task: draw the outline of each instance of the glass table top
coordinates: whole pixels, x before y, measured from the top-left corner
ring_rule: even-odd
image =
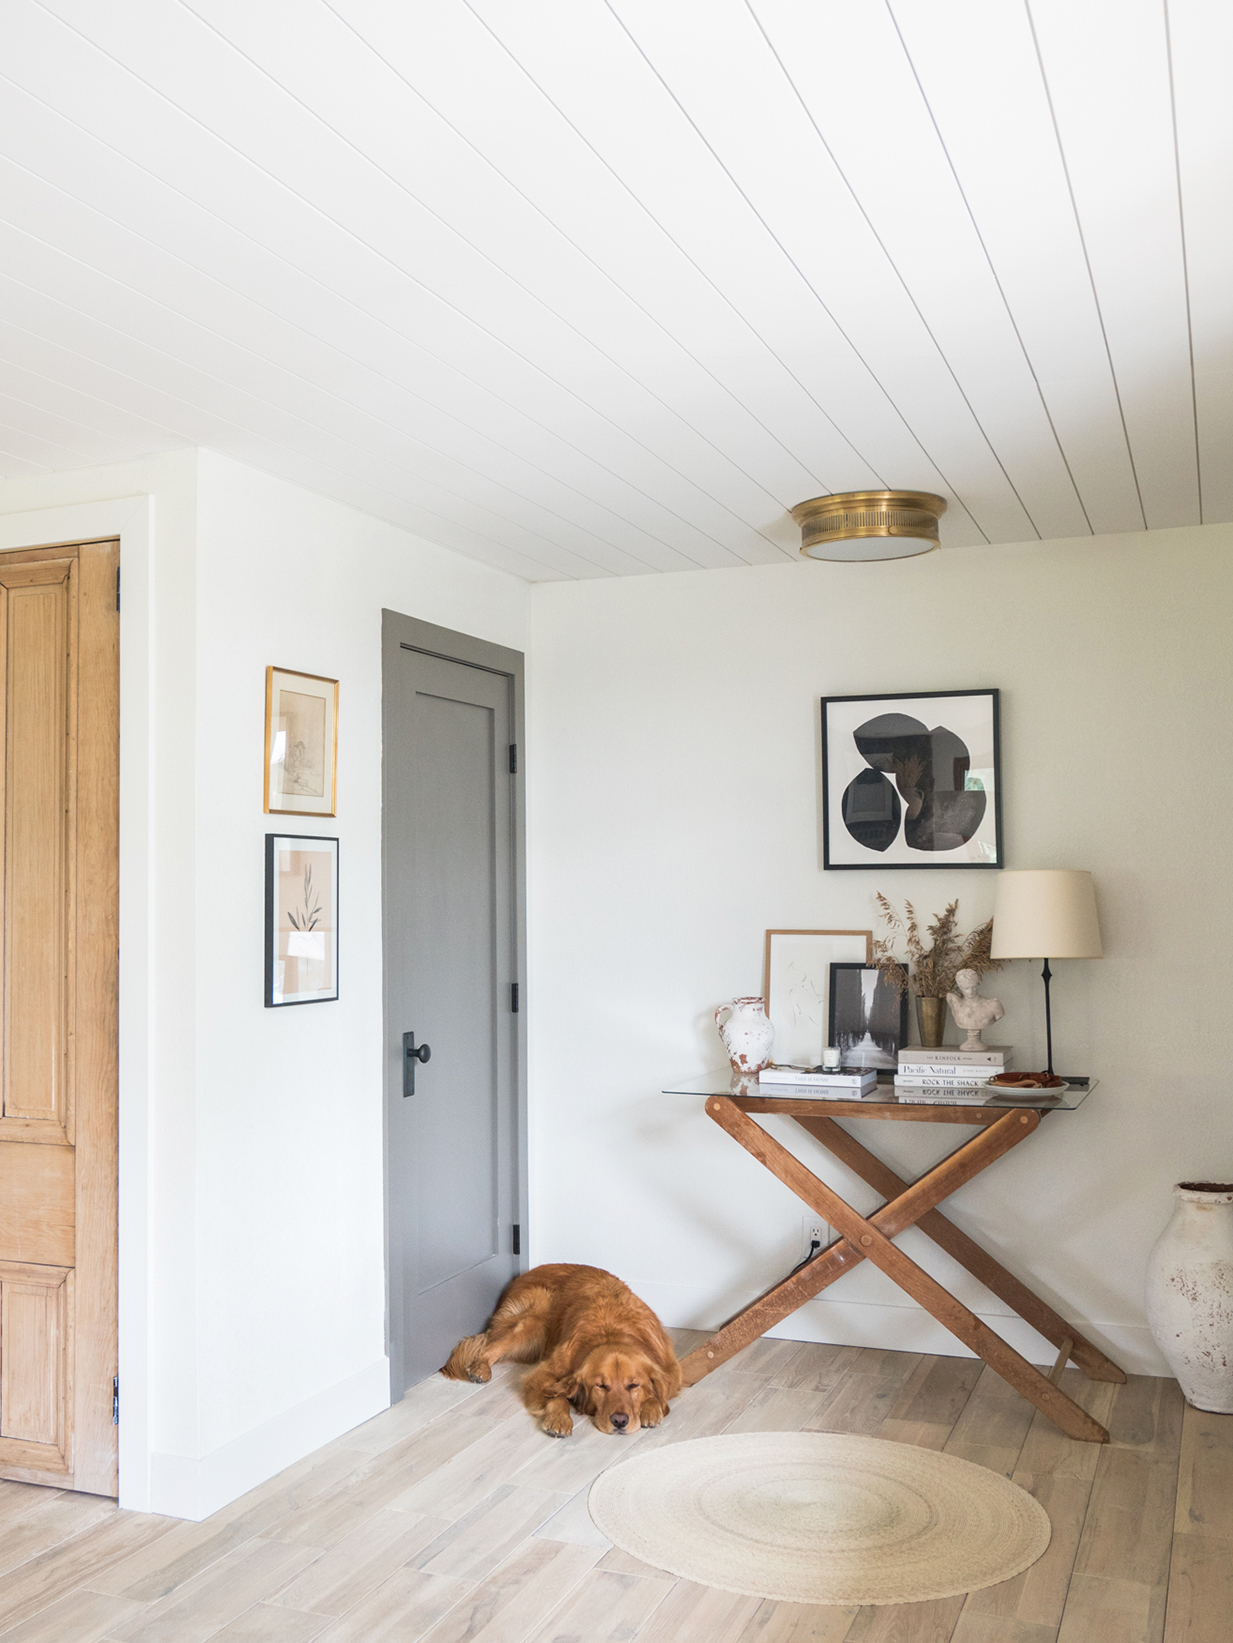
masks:
[[[1038,1108],[1045,1111],[1075,1110],[1097,1086],[1097,1080],[1072,1081],[1066,1089],[1058,1092],[999,1090],[983,1101],[947,1102],[939,1091],[937,1101],[900,1101],[891,1074],[880,1074],[877,1088],[864,1094],[855,1091],[830,1094],[815,1086],[774,1084],[757,1086],[736,1093],[731,1088],[731,1068],[725,1067],[704,1074],[675,1081],[663,1089],[663,1094],[707,1096],[738,1094],[790,1103],[798,1101],[823,1102],[829,1105],[898,1105],[991,1108]]]

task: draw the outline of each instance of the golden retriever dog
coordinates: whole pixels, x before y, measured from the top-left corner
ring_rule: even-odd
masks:
[[[590,1417],[600,1433],[631,1434],[661,1422],[681,1387],[681,1373],[670,1341],[655,1314],[615,1276],[591,1266],[549,1263],[520,1275],[506,1287],[484,1333],[461,1340],[440,1373],[449,1378],[487,1383],[493,1366],[504,1359],[537,1365],[522,1386],[523,1403],[545,1433],[563,1439],[573,1432],[571,1408]]]

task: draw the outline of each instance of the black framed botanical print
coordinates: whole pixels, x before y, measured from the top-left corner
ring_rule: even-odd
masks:
[[[899,1051],[908,1042],[908,992],[898,993],[885,972],[876,966],[835,961],[830,967],[828,1042],[840,1051],[841,1066],[848,1068],[896,1069]]]
[[[821,707],[824,867],[828,869],[983,867],[1003,867],[1001,811],[999,693],[996,689],[822,698]]]
[[[338,838],[267,833],[265,871],[265,1006],[275,1007],[337,1000],[338,994]]]

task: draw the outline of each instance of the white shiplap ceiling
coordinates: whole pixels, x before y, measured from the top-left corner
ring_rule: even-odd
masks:
[[[6,478],[203,444],[327,494],[533,580],[784,561],[800,543],[786,509],[820,492],[889,485],[945,494],[944,546],[1233,520],[1233,6],[1221,0],[551,0],[0,0],[0,471]]]

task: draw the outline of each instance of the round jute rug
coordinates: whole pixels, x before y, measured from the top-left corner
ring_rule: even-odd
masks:
[[[689,1580],[741,1594],[794,1602],[875,1605],[926,1600],[964,1593],[1009,1579],[1034,1563],[1050,1544],[1051,1522],[1039,1502],[1008,1480],[978,1465],[930,1450],[863,1436],[817,1433],[751,1433],[689,1440],[634,1457],[602,1473],[588,1495],[592,1520],[617,1546],[650,1565]]]

